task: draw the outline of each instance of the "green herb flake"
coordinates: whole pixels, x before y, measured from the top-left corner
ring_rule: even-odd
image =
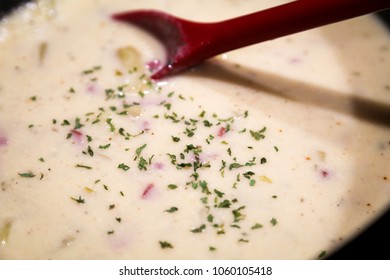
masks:
[[[217,234],[220,235],[225,234],[224,225],[222,224],[218,225],[220,224],[214,224],[213,227],[217,229]]]
[[[252,178],[250,177],[256,174],[255,173],[251,171],[246,171],[248,172],[243,173],[243,176],[248,179]]]
[[[113,132],[115,131],[115,127],[113,123],[112,124],[112,120],[113,119],[109,118],[107,119],[106,120],[106,124],[108,124],[110,128],[110,131]]]
[[[75,167],[79,168],[92,169],[92,167],[80,164],[76,164]]]
[[[191,174],[191,178],[192,176],[196,182],[199,178],[199,173],[195,172]]]
[[[170,207],[170,208],[164,211],[164,212],[171,213],[175,212],[179,210],[177,207]]]
[[[232,154],[232,152],[230,146],[227,150],[228,155],[231,156]]]
[[[84,199],[80,196],[77,198],[70,197],[71,199],[80,204],[84,204],[85,203],[85,199]]]
[[[208,183],[205,181],[201,181],[200,180],[199,185],[201,188],[203,193],[206,193],[207,195],[211,194],[211,193],[208,187]]]
[[[252,159],[245,163],[245,166],[252,166],[256,165],[256,161],[255,163],[256,159],[256,157],[253,157]]]
[[[176,165],[177,158],[176,155],[170,154],[168,153],[167,155],[169,156],[172,164],[175,165]]]
[[[81,124],[81,123],[79,118],[76,118],[75,121],[74,129],[79,129],[83,127],[85,125]]]
[[[199,200],[204,204],[208,204],[208,197],[204,197]]]
[[[143,145],[137,148],[136,151],[136,158],[135,156],[134,160],[138,160],[137,159],[141,154],[143,150],[147,145],[148,144],[143,144]]]
[[[233,163],[229,165],[229,170],[236,169],[242,167],[243,167],[243,165],[238,163]]]
[[[249,240],[241,238],[241,239],[238,240],[239,243],[248,243],[249,241]]]
[[[213,252],[217,250],[216,247],[210,246],[209,249],[209,251]]]
[[[224,195],[224,193],[219,191],[216,189],[214,189],[214,193],[220,198],[222,198]]]
[[[21,177],[28,178],[32,178],[36,176],[36,175],[30,172],[25,172],[27,173],[19,173],[17,174]]]
[[[175,142],[179,142],[180,140],[180,138],[178,137],[171,136],[174,143]]]
[[[199,227],[191,230],[192,233],[199,233],[203,232],[206,228],[206,226],[207,225],[203,224]]]
[[[118,168],[124,170],[124,171],[128,171],[130,168],[130,167],[123,163],[120,163],[118,166]]]
[[[270,223],[274,226],[278,223],[277,219],[273,218],[270,220]]]
[[[107,144],[105,145],[101,145],[100,144],[99,149],[108,149],[111,145],[112,144]]]
[[[223,159],[221,162],[221,168],[218,170],[221,171],[224,169],[225,169],[226,165],[226,163]]]
[[[321,259],[325,257],[327,253],[326,249],[325,251],[324,249],[323,252],[322,250],[318,256],[318,259]]]
[[[192,129],[186,128],[186,131],[183,133],[185,134],[189,137],[193,137],[194,136],[194,132],[196,129],[197,128]]]
[[[259,223],[255,223],[251,228],[252,230],[259,229],[263,227],[263,225]]]
[[[91,147],[89,146],[88,145],[87,152],[92,158],[94,155],[94,153]]]
[[[217,207],[220,208],[230,208],[231,204],[232,203],[228,200],[226,200],[222,201],[221,203],[219,203]]]
[[[139,171],[140,170],[144,170],[146,171],[147,169],[148,161],[147,161],[142,157],[140,157],[138,164]]]
[[[66,126],[70,125],[70,122],[67,120],[65,118],[61,124],[61,126]]]
[[[172,189],[177,189],[178,186],[174,184],[170,184],[169,183],[168,188],[174,190]]]
[[[204,120],[203,123],[205,127],[211,127],[213,125],[210,121],[206,120]]]
[[[115,95],[115,91],[112,89],[105,89],[106,99],[107,100],[114,97]]]
[[[233,210],[232,211],[234,218],[234,222],[238,222],[244,219],[245,219],[245,215],[241,213],[241,210],[245,209],[245,206],[242,206],[237,209]]]
[[[172,244],[166,241],[159,241],[160,247],[163,249],[168,249],[166,248],[172,249],[173,249],[173,248]]]
[[[258,141],[265,138],[264,132],[266,131],[266,127],[263,127],[261,130],[257,131],[250,130],[250,133],[253,138],[257,141]]]
[[[87,75],[94,73],[96,71],[100,70],[101,68],[101,66],[95,66],[91,68],[86,70],[82,71],[82,74]]]

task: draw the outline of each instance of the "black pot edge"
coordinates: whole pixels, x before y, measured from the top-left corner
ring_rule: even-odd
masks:
[[[328,260],[390,260],[390,251],[387,249],[390,248],[390,209],[388,209],[375,221],[364,229],[362,233],[347,243],[337,251],[325,258]]]
[[[15,9],[19,6],[29,1],[30,0],[0,0],[0,19],[10,12]]]

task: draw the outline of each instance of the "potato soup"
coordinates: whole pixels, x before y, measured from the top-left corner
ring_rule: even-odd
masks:
[[[110,17],[113,13],[144,8],[162,10],[184,18],[199,21],[218,21],[278,5],[285,1],[187,0],[83,0],[43,0],[25,5],[0,21],[0,259],[312,259],[325,258],[355,235],[360,233],[390,205],[390,37],[385,26],[374,16],[365,16],[262,43],[223,54],[185,73],[159,81],[150,80],[150,65],[159,60],[164,62],[164,50],[161,44],[145,32],[131,25],[113,21]]]

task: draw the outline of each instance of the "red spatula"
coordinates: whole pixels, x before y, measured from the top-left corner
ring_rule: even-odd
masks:
[[[146,10],[130,11],[114,14],[113,19],[130,23],[145,29],[159,39],[165,46],[167,53],[166,63],[162,65],[153,73],[152,78],[157,80],[185,70],[213,56],[232,50],[287,35],[366,14],[385,9],[390,7],[390,0],[299,0],[258,12],[220,22],[210,23],[204,23],[194,22],[172,16],[168,14],[152,10]]]

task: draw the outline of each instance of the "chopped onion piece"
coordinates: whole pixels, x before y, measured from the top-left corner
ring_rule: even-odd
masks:
[[[5,246],[7,245],[8,239],[10,232],[12,223],[10,222],[12,221],[6,221],[2,226],[0,229],[0,245],[4,247]]]
[[[116,53],[118,58],[126,69],[131,72],[138,70],[144,69],[143,64],[141,60],[141,56],[140,54],[134,47],[130,46],[126,46],[126,47],[119,48]]]

